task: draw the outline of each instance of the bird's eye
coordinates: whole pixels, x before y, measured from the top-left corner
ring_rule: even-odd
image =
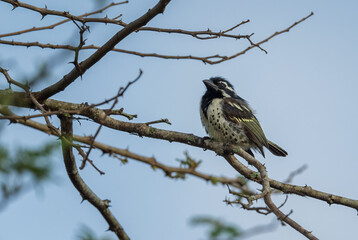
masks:
[[[218,85],[218,87],[222,89],[226,88],[226,86],[223,82],[219,82]]]

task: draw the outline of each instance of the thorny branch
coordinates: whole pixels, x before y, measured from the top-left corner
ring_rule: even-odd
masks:
[[[42,19],[48,15],[59,16],[66,18],[70,20],[74,20],[79,21],[83,23],[90,22],[104,22],[106,23],[104,18],[93,18],[95,19],[88,18],[84,18],[81,16],[76,16],[71,14],[67,11],[63,11],[51,10],[46,7],[48,6],[45,6],[45,8],[36,7],[36,6],[21,2],[17,0],[0,0],[2,1],[10,4],[13,6],[13,10],[19,7],[31,10],[32,11],[37,12],[42,15]],[[126,2],[115,3],[112,5],[117,5],[121,4],[128,3],[128,1],[124,1]]]
[[[251,164],[259,169],[260,174],[257,173],[247,168],[231,155],[225,157],[230,164],[239,172],[247,178],[263,185],[264,189],[270,189],[270,185],[275,188],[287,193],[295,193],[301,195],[305,195],[324,200],[327,198],[331,201],[328,203],[336,203],[352,207],[357,209],[358,201],[337,196],[317,191],[307,187],[303,187],[282,183],[268,178],[264,166],[257,165],[259,162],[241,149],[237,149],[233,146],[226,146],[222,144],[210,141],[209,142],[190,134],[186,134],[153,128],[145,124],[139,124],[119,121],[108,117],[103,121],[103,116],[106,116],[105,112],[102,110],[92,108],[82,114],[105,126],[119,130],[132,133],[136,132],[140,136],[145,136],[185,143],[191,145],[200,147],[206,149],[211,149],[215,151],[220,155],[226,152],[235,151],[235,153],[243,157]],[[311,239],[315,239],[309,232],[293,221],[286,215],[276,209],[269,195],[271,190],[267,190],[264,194],[253,195],[253,200],[257,199],[263,196],[271,210],[277,215],[279,219],[285,221],[300,232]],[[68,107],[74,104],[55,101],[50,99],[45,101],[44,105],[48,108],[56,111],[56,104],[61,105],[61,109]],[[77,105],[73,110],[82,107]]]
[[[12,36],[19,35],[30,32],[37,31],[52,29],[67,22],[73,21],[75,19],[71,19],[69,18],[51,25],[40,27],[34,27],[27,29],[10,33],[2,34],[0,34],[0,38]],[[123,4],[128,3],[128,1],[123,1],[125,2],[121,2],[115,3],[113,2],[102,8],[98,10],[88,13],[83,14],[77,17],[81,18],[96,14],[101,13],[106,10],[114,6],[120,5]],[[85,17],[84,21],[80,21],[83,23],[84,22],[89,22],[87,17],[86,19]]]
[[[114,3],[92,13],[75,16],[69,13],[37,7],[15,0],[0,0],[13,5],[13,9],[20,7],[40,13],[43,18],[48,15],[60,16],[67,19],[49,26],[29,29],[0,35],[0,37],[5,37],[22,34],[28,32],[53,28],[71,20],[80,28],[80,41],[79,46],[46,44],[35,42],[30,43],[0,40],[0,44],[16,45],[29,47],[34,46],[45,48],[62,49],[75,51],[74,69],[57,82],[39,92],[32,93],[28,86],[13,80],[5,69],[0,68],[0,72],[4,75],[10,86],[13,84],[23,89],[26,93],[11,92],[10,102],[13,106],[19,105],[41,110],[40,116],[44,116],[47,126],[37,123],[24,116],[19,117],[0,106],[0,112],[14,122],[18,122],[41,130],[61,138],[66,169],[72,182],[84,199],[88,200],[99,210],[110,225],[110,230],[114,231],[120,239],[129,239],[123,229],[108,209],[109,205],[109,200],[101,200],[91,191],[78,174],[76,163],[72,151],[74,146],[83,158],[81,169],[88,160],[101,173],[88,158],[91,151],[95,147],[100,148],[105,152],[99,143],[94,141],[103,126],[118,130],[154,138],[183,143],[205,149],[209,149],[224,157],[237,171],[248,179],[256,182],[262,185],[261,193],[255,193],[249,190],[244,194],[233,191],[229,188],[230,193],[246,198],[249,204],[238,203],[248,210],[255,210],[260,213],[268,213],[273,212],[281,221],[285,222],[308,238],[317,239],[311,233],[295,222],[289,217],[290,213],[286,215],[271,200],[272,187],[286,193],[293,193],[312,197],[326,201],[330,204],[335,203],[358,209],[358,201],[321,192],[306,186],[302,187],[276,181],[268,177],[265,166],[241,149],[234,146],[229,146],[213,141],[208,142],[194,135],[163,130],[151,127],[151,124],[162,122],[171,123],[166,119],[141,124],[124,122],[113,119],[109,116],[118,101],[118,97],[122,96],[126,89],[141,76],[141,71],[139,76],[135,81],[128,83],[127,87],[121,88],[116,96],[107,102],[114,101],[110,110],[99,109],[94,106],[86,106],[52,100],[48,98],[63,90],[96,63],[110,51],[115,51],[145,57],[149,56],[170,59],[195,59],[211,64],[220,63],[237,57],[256,47],[267,53],[261,46],[272,38],[286,32],[313,15],[312,13],[283,30],[277,32],[255,44],[250,38],[253,35],[234,35],[229,33],[240,26],[249,22],[249,20],[240,23],[224,31],[213,32],[209,29],[205,31],[190,31],[179,29],[166,29],[150,27],[144,27],[151,19],[163,11],[170,0],[160,0],[158,4],[138,19],[128,24],[118,19],[120,16],[111,19],[107,17],[103,18],[87,18],[92,14],[101,12],[110,7],[124,3]],[[139,31],[151,31],[173,33],[188,35],[201,40],[225,37],[237,39],[244,38],[250,42],[250,46],[241,51],[229,56],[216,55],[204,57],[163,55],[154,53],[143,53],[119,49],[114,49],[115,45],[130,34]],[[85,116],[99,124],[98,130],[94,136],[86,138],[77,136],[77,139],[82,139],[90,147],[85,155],[80,145],[72,144],[74,138],[72,130],[72,118],[61,114],[61,132],[50,123],[48,116],[61,111]],[[101,47],[90,45],[86,46],[82,35],[88,28],[84,25],[88,22],[100,22],[117,24],[125,27],[117,33]],[[196,167],[182,168],[169,167],[159,163],[153,158],[146,158],[140,156],[135,159],[150,165],[154,168],[161,168],[167,175],[174,172],[179,173],[190,174],[208,180],[212,180],[212,176],[205,175],[196,171]],[[246,185],[237,179],[233,181],[223,178],[219,180],[239,189],[245,193]],[[79,51],[85,49],[96,49],[95,53],[82,62],[78,61]],[[258,173],[249,169],[236,159],[232,153],[236,153],[257,169]],[[252,207],[253,201],[262,198],[263,198],[268,208]],[[7,92],[0,91],[0,104],[5,99],[5,105],[9,103]],[[11,102],[11,98],[15,99],[21,95],[23,99]],[[113,146],[111,152],[107,151],[110,155],[115,152]],[[124,154],[122,149],[122,155],[134,155],[129,153]],[[82,22],[81,28],[76,21]]]
[[[158,161],[153,157],[147,157],[131,152],[127,149],[123,149],[94,141],[92,144],[92,137],[85,136],[73,135],[73,140],[87,145],[92,145],[95,149],[99,149],[104,153],[111,155],[115,154],[141,162],[151,166],[154,169],[160,169],[164,172],[166,176],[171,177],[175,174],[179,174],[183,175],[188,174],[197,177],[214,184],[219,183],[224,184],[228,184],[233,187],[238,188],[250,194],[255,194],[246,187],[246,182],[241,178],[229,178],[210,175],[198,171],[194,168],[190,168],[176,167],[168,166]],[[45,133],[50,134],[56,136],[49,128],[47,125],[39,123],[35,121],[24,119],[20,116],[18,116],[13,113],[5,107],[0,107],[0,114],[3,114],[2,119],[8,118],[15,123],[19,123],[32,128],[36,129]],[[65,115],[60,112],[59,115]]]
[[[222,36],[234,38],[245,38],[249,40],[250,46],[241,51],[229,56],[217,54],[209,56],[178,55],[167,55],[155,53],[145,53],[123,49],[113,48],[108,51],[119,52],[138,56],[143,57],[153,57],[167,59],[187,59],[198,60],[210,64],[216,64],[233,59],[239,56],[244,54],[250,50],[256,47],[263,51],[266,53],[268,52],[262,48],[261,49],[261,45],[267,42],[271,39],[283,33],[287,32],[300,23],[304,21],[313,15],[313,11],[309,15],[294,23],[286,29],[276,32],[257,43],[255,43],[249,38],[253,35],[245,35],[244,37],[241,35],[232,35],[222,34],[222,32],[212,32],[211,30],[203,31],[190,31],[178,29],[163,29],[147,27],[138,28],[137,30],[155,30],[159,32],[173,32],[182,34],[191,35],[199,39],[207,39],[216,38]],[[79,48],[71,45],[63,45],[46,43],[32,42],[23,42],[13,41],[4,40],[0,39],[0,44],[5,44],[15,46],[35,47],[55,49],[62,49],[75,51]],[[103,48],[103,46],[101,47],[90,44],[92,45],[83,46],[81,49],[83,50],[94,49],[99,50]],[[245,21],[225,31],[230,31],[248,21]],[[197,37],[201,35],[209,35],[209,37]],[[128,27],[127,23],[125,26]]]
[[[73,82],[81,75],[85,73],[88,69],[98,62],[101,59],[109,52],[122,40],[137,29],[145,25],[153,18],[160,13],[164,12],[165,7],[171,0],[160,0],[154,7],[119,31],[117,33],[95,52],[85,60],[79,63],[79,68],[74,68],[66,75],[60,80],[54,84],[38,92],[36,96],[40,102],[46,99],[63,90]]]
[[[231,152],[235,149],[236,153],[242,153],[243,151],[230,145],[224,145],[220,143],[195,136],[195,135],[161,129],[146,125],[145,123],[134,123],[121,121],[108,116],[105,120],[103,125],[109,128],[130,133],[134,133],[140,136],[145,136],[151,138],[166,140],[165,141],[182,143],[204,149],[212,149],[218,153]],[[355,200],[316,190],[308,186],[298,186],[277,181],[269,178],[269,182],[271,187],[281,191],[284,193],[295,194],[302,196],[307,196],[324,201],[330,204],[337,204],[346,206],[358,210],[358,200]],[[51,111],[57,111],[61,109],[66,110],[74,110],[81,111],[81,115],[90,118],[95,122],[100,123],[100,119],[106,114],[103,110],[96,108],[92,108],[88,109],[86,105],[70,103],[49,99],[44,102],[44,106]],[[0,104],[4,103],[4,102],[8,104],[10,98],[14,105],[19,103],[19,106],[23,106],[24,102],[27,102],[26,97],[23,93],[16,93],[14,92],[10,94],[3,90],[0,90]],[[260,175],[256,172],[248,168],[239,161],[234,161],[235,169],[240,170],[240,173],[248,179],[252,181],[260,183],[261,179]],[[18,99],[22,99],[21,103]],[[34,106],[26,106],[30,108]]]
[[[108,112],[111,112],[114,108],[118,102],[118,98],[122,96],[130,86],[140,79],[140,78],[142,75],[143,72],[140,68],[139,74],[135,80],[128,82],[126,86],[119,89],[117,95],[110,100],[111,101],[113,100],[112,106],[111,107],[105,114],[100,122],[101,122],[96,132],[92,138],[91,137],[92,144],[91,142],[90,147],[85,156],[80,167],[81,171],[85,166],[87,161],[90,153],[93,148],[93,144],[101,129],[103,125],[102,121],[103,122],[104,122],[108,115]],[[105,174],[104,173],[100,171],[101,174]],[[91,163],[93,162],[90,159]]]
[[[72,150],[72,145],[69,145],[68,142],[72,143],[73,137],[72,120],[64,116],[61,116],[61,137],[62,145],[63,157],[68,175],[71,181],[75,187],[80,193],[83,200],[87,200],[94,206],[95,206],[105,219],[109,225],[109,230],[114,232],[120,240],[129,240],[128,236],[118,221],[113,215],[109,209],[110,205],[109,206],[110,201],[106,199],[107,200],[101,200],[89,187],[84,181],[81,177],[78,172],[76,162]]]
[[[53,132],[56,136],[60,136],[60,132],[57,128],[52,125],[48,117],[47,111],[46,111],[33,95],[28,85],[25,85],[16,81],[10,77],[7,70],[0,68],[0,72],[4,75],[7,80],[9,84],[9,88],[11,89],[11,84],[13,84],[23,89],[27,94],[31,100],[34,105],[39,109],[40,109],[43,114],[42,115],[44,118],[48,126]]]
[[[286,223],[309,239],[314,240],[319,240],[311,232],[307,230],[289,217],[289,216],[283,213],[273,202],[271,196],[271,192],[270,183],[265,166],[249,154],[241,149],[236,153],[244,158],[249,164],[254,166],[258,170],[260,174],[260,179],[258,182],[263,186],[263,190],[261,194],[256,195],[255,200],[259,198],[264,198],[264,200],[269,209],[278,217],[278,219]],[[232,155],[224,155],[223,157],[228,161],[231,166],[239,172],[242,171],[241,170],[235,162],[240,162]],[[249,202],[248,208],[250,207],[251,199],[247,198]]]
[[[16,81],[10,77],[9,73],[8,75],[8,70],[4,69],[0,67],[0,72],[3,74],[7,81],[9,85],[9,89],[11,89],[11,84],[13,84],[25,90],[26,91],[30,90],[28,86]]]

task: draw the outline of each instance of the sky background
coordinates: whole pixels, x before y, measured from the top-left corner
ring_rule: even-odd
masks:
[[[167,117],[173,125],[160,124],[155,127],[205,136],[199,117],[199,101],[205,90],[202,80],[214,76],[223,76],[235,86],[237,93],[251,104],[268,138],[284,148],[290,154],[285,158],[278,158],[267,152],[266,159],[256,155],[266,166],[270,177],[277,180],[285,180],[290,172],[306,164],[309,168],[294,179],[294,184],[310,186],[318,190],[358,199],[357,180],[358,161],[356,157],[358,128],[357,122],[358,58],[357,1],[220,1],[195,1],[183,0],[171,2],[164,13],[151,21],[148,26],[194,30],[225,30],[249,18],[251,22],[239,28],[235,33],[246,34],[255,33],[251,40],[257,42],[277,31],[284,29],[313,11],[315,15],[288,32],[275,38],[263,45],[268,54],[255,49],[235,59],[216,65],[204,64],[200,61],[145,58],[118,53],[110,53],[64,91],[52,98],[65,101],[97,103],[116,94],[118,88],[136,77],[141,68],[144,73],[142,78],[126,92],[119,104],[128,113],[139,114],[133,122],[146,122]],[[272,222],[274,215],[265,216],[227,205],[222,201],[229,196],[226,186],[215,186],[190,176],[184,181],[165,178],[160,170],[154,171],[148,166],[130,159],[126,165],[92,150],[91,157],[106,174],[101,177],[90,165],[80,172],[87,184],[102,198],[112,200],[112,211],[132,239],[204,239],[206,228],[189,226],[190,218],[199,215],[214,216],[245,229]],[[8,240],[17,239],[74,239],[83,223],[100,235],[115,236],[105,232],[108,226],[98,212],[87,201],[80,205],[81,199],[66,175],[60,152],[52,157],[56,168],[53,180],[40,189],[26,193],[0,213],[0,239]],[[227,162],[213,153],[181,144],[134,136],[127,133],[103,129],[96,140],[148,156],[155,156],[157,160],[171,166],[178,166],[176,159],[183,158],[186,149],[193,158],[204,160],[199,169],[205,173],[234,177],[238,175]],[[291,195],[283,209],[286,214],[293,209],[291,217],[321,239],[353,239],[357,237],[358,216],[355,210],[308,198]],[[246,47],[247,41],[225,39],[200,41],[189,36],[149,32],[134,33],[116,46],[120,48],[151,53],[206,56],[217,54],[232,54]],[[37,85],[35,91],[56,82],[73,67],[67,63],[73,59],[72,53],[60,50],[17,47],[0,45],[0,66],[9,69],[13,79],[20,79],[35,72],[44,61],[52,64],[50,80]],[[37,26],[45,26],[63,19],[49,16],[42,21],[39,14],[19,8],[11,12],[11,5],[0,2],[0,34]],[[28,128],[13,124],[3,129],[0,139],[10,149],[20,146],[38,146],[55,138]],[[78,34],[73,24],[68,23],[53,30],[6,38],[8,40],[48,42],[62,44],[78,44]],[[122,14],[124,22],[130,22],[148,10],[157,1],[139,0],[106,11],[110,18]],[[51,1],[33,3],[41,7],[46,4],[49,9],[68,10],[75,16],[95,9],[93,1]],[[91,33],[86,36],[88,44],[102,44],[119,30],[120,26],[90,25]],[[279,226],[275,231],[249,238],[253,240],[264,239],[305,239],[292,228]],[[92,135],[98,128],[94,125],[84,122],[75,126],[75,134]],[[85,59],[92,51],[83,51],[79,56]],[[274,198],[278,205],[284,200],[284,196]],[[5,79],[0,77],[0,87],[6,87]],[[34,113],[23,109],[24,114]]]

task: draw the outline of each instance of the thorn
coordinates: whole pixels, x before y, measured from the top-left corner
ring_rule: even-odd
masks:
[[[106,208],[107,208],[111,207],[110,203],[111,201],[107,199],[106,199],[102,201],[104,204]]]
[[[41,13],[42,17],[41,16],[41,20],[45,19],[43,18],[46,17],[47,13]]]

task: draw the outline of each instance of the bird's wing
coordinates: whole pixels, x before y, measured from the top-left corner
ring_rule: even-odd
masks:
[[[242,125],[248,138],[258,147],[264,156],[263,150],[263,146],[267,146],[268,144],[266,137],[258,121],[254,115],[252,111],[248,105],[244,100],[232,98],[225,98],[223,104],[225,116],[229,121]]]

